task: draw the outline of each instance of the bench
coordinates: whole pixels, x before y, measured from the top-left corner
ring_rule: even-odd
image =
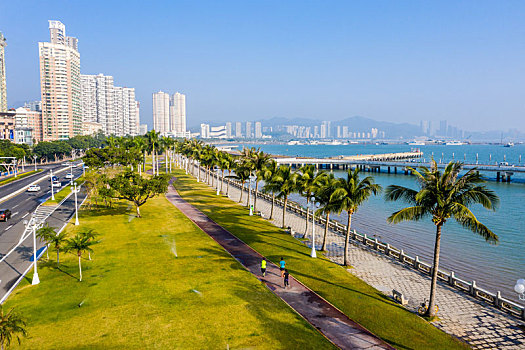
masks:
[[[394,300],[402,305],[404,305],[408,304],[409,299],[405,299],[402,293],[397,291],[394,288],[392,291],[393,298]]]

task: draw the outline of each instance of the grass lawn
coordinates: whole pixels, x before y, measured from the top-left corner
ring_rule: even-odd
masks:
[[[34,286],[25,280],[7,301],[5,308],[15,307],[27,320],[29,337],[22,340],[22,349],[134,349],[139,348],[227,349],[251,348],[264,349],[332,349],[333,345],[274,295],[217,244],[199,229],[162,196],[152,199],[142,207],[143,218],[132,218],[133,209],[123,202],[117,203],[115,208],[81,212],[79,228],[91,228],[100,233],[102,242],[94,246],[93,261],[83,259],[83,281],[78,283],[78,268],[76,255],[61,254],[61,270],[55,268],[55,252],[50,251],[51,262],[43,260],[39,265],[40,285]],[[69,225],[68,231],[71,235],[77,228]]]
[[[216,197],[215,191],[193,179],[182,170],[177,170],[175,186],[183,198],[198,208],[215,221],[275,263],[283,256],[292,275],[336,306],[351,318],[398,349],[468,349],[468,346],[433,326],[426,321],[396,304],[380,292],[337,265],[325,258],[310,259],[310,249],[292,237],[262,218],[254,216],[250,217],[247,210],[238,204],[224,197]]]
[[[0,182],[0,186],[2,186],[10,183],[24,178],[34,174],[42,171],[42,169],[38,169],[35,171],[36,170],[29,171],[17,176],[16,178],[13,176],[10,177],[1,181]]]

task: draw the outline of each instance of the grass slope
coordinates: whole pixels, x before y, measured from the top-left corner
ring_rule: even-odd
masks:
[[[61,271],[55,268],[55,254],[50,250],[51,262],[41,262],[39,271],[41,282],[38,286],[32,286],[25,280],[6,303],[7,309],[14,306],[28,321],[29,338],[23,340],[21,348],[34,349],[125,349],[143,348],[226,349],[228,343],[229,348],[287,349],[296,348],[329,349],[334,347],[327,340],[267,289],[234,259],[175,208],[163,196],[149,200],[142,208],[143,219],[133,218],[129,206],[121,202],[113,209],[81,212],[80,227],[93,228],[101,234],[102,242],[94,246],[93,261],[83,260],[84,281],[78,282],[78,268],[76,255],[61,254]],[[68,231],[71,235],[76,228],[70,225]]]
[[[409,312],[392,301],[380,292],[337,265],[325,258],[310,259],[310,249],[292,237],[262,218],[254,216],[250,217],[247,210],[238,204],[224,197],[217,197],[214,190],[196,181],[181,170],[177,170],[175,186],[183,198],[198,208],[215,221],[275,263],[283,256],[292,275],[336,306],[351,318],[394,346],[399,349],[468,349],[467,345],[436,328],[421,318]]]

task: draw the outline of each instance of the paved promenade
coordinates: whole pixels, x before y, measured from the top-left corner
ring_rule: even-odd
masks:
[[[249,271],[260,279],[270,289],[337,346],[343,349],[393,349],[393,348],[350,319],[345,315],[315,293],[297,281],[290,275],[290,287],[284,289],[283,280],[280,276],[280,269],[274,264],[268,261],[266,277],[261,277],[260,270],[260,263],[262,256],[205,215],[180,197],[171,185],[166,196],[169,201],[205,232],[217,242]]]
[[[467,342],[475,349],[525,349],[525,323],[477,300],[444,284],[439,284],[437,291],[437,303],[439,307],[439,320],[434,322],[437,327]],[[407,268],[394,260],[356,245],[352,244],[349,253],[351,267],[349,271],[385,294],[391,296],[393,288],[402,293],[409,300],[408,309],[415,311],[421,302],[429,296],[430,278],[415,271]],[[343,263],[344,243],[344,237],[329,231],[327,257],[339,264]],[[292,213],[288,212],[286,216],[286,225],[291,227],[296,232],[296,237],[302,237],[305,226],[304,218]],[[257,205],[257,211],[261,211],[266,219],[270,217],[271,203],[258,198]],[[271,222],[281,228],[282,224],[282,207],[276,205],[274,209],[274,218]],[[321,246],[324,227],[316,224],[316,248]],[[230,185],[230,199],[239,201],[240,190]],[[310,222],[307,238],[311,238],[311,224]],[[246,206],[247,193],[243,194],[243,202]]]

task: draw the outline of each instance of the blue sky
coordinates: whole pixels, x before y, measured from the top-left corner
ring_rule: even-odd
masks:
[[[293,118],[298,117],[332,120],[358,115],[386,121],[419,123],[420,119],[433,120],[446,119],[462,128],[480,130],[517,128],[525,132],[525,1],[517,1],[161,1],[4,1],[0,2],[0,28],[9,42],[6,52],[9,103],[39,98],[39,74],[37,41],[49,41],[47,20],[54,19],[64,22],[68,35],[78,37],[82,74],[112,74],[117,85],[135,87],[141,106],[141,120],[151,125],[151,94],[158,90],[186,93],[188,125],[195,125],[203,121],[252,120],[277,116]]]

